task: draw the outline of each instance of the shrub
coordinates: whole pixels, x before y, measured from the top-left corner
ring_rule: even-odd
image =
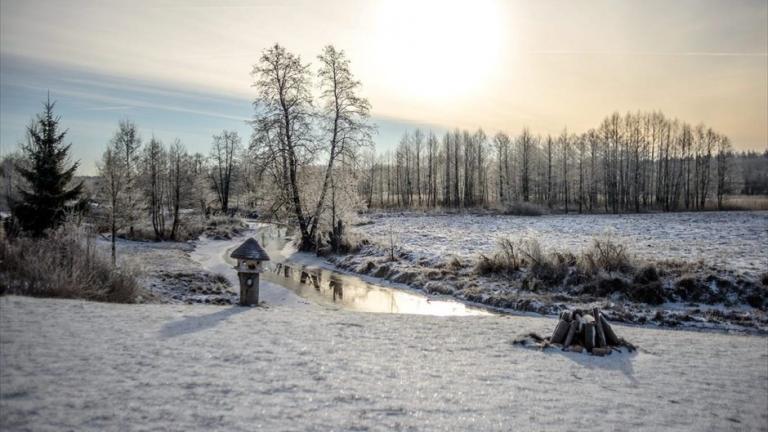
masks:
[[[625,245],[616,241],[610,236],[594,238],[590,248],[582,253],[581,263],[585,270],[594,274],[602,270],[610,272],[615,271],[629,273],[634,267],[630,256]]]
[[[371,243],[362,235],[355,231],[344,229],[338,243],[336,253],[347,254],[352,254],[360,252],[362,248]]]
[[[5,239],[0,242],[0,294],[14,294],[44,297],[79,298],[90,300],[123,303],[133,303],[141,291],[134,275],[129,269],[112,267],[108,257],[98,251],[91,238],[83,229],[67,224],[50,234],[48,239],[17,238],[12,241]]]
[[[223,216],[212,216],[206,221],[206,225],[202,230],[207,236],[217,240],[224,239],[231,239],[232,237],[241,233],[247,228],[247,224],[237,217]]]
[[[638,302],[646,303],[652,305],[657,305],[662,304],[665,300],[664,291],[662,285],[659,281],[653,281],[653,282],[642,284],[636,284],[632,286],[627,294],[631,300]]]
[[[528,237],[521,240],[518,247],[522,256],[532,267],[539,265],[546,265],[547,259],[540,244],[536,238],[532,237]]]
[[[534,278],[549,285],[559,284],[569,272],[569,266],[575,265],[576,257],[569,253],[558,253],[546,254],[537,239],[532,236],[516,241],[506,238],[499,238],[497,249],[493,256],[480,255],[475,266],[475,273],[483,275],[494,273],[503,273],[512,274],[518,271],[523,267],[527,267]]]
[[[496,259],[496,257],[489,257],[483,254],[480,254],[477,261],[475,265],[474,272],[478,274],[483,275],[500,272],[500,268]]]
[[[183,241],[196,240],[202,233],[204,229],[203,225],[200,223],[199,219],[195,217],[196,218],[184,219],[177,229],[176,241]]]
[[[503,268],[508,271],[512,272],[520,270],[522,263],[522,259],[520,255],[520,248],[514,241],[506,237],[502,237],[497,241],[498,249],[497,255]]]
[[[462,269],[463,268],[463,264],[461,260],[460,260],[458,256],[452,255],[450,259],[448,260],[447,264],[447,268],[450,270],[454,271],[458,271]]]
[[[646,265],[637,272],[634,277],[634,282],[640,284],[644,284],[658,281],[660,278],[659,273],[657,269],[654,265]]]
[[[494,273],[504,273],[511,274],[520,270],[523,262],[520,251],[521,249],[518,243],[509,238],[503,237],[498,239],[496,252],[490,257],[483,254],[479,256],[474,269],[475,273],[483,275]]]

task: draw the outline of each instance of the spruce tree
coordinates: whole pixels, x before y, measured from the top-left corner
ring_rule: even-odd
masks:
[[[28,188],[19,188],[20,199],[11,204],[14,216],[23,230],[34,236],[42,236],[46,230],[58,226],[63,220],[67,203],[77,199],[83,186],[82,182],[70,189],[66,189],[73,177],[79,163],[76,162],[67,168],[67,157],[71,145],[65,145],[63,141],[67,131],[59,131],[60,117],[53,114],[54,103],[48,98],[44,105],[44,110],[27,128],[27,143],[21,147],[28,166],[15,165],[17,170],[26,182]]]

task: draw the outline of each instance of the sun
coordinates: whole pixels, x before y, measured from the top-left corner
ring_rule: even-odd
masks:
[[[432,100],[455,100],[472,93],[485,84],[500,62],[504,47],[504,36],[503,15],[500,4],[493,0],[464,0],[450,1],[428,0],[421,1],[396,0],[382,2],[377,10],[376,39],[376,52],[377,64],[389,91],[402,92],[412,98]]]

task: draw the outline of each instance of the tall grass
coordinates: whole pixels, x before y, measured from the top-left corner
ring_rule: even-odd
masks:
[[[77,298],[98,301],[125,303],[135,302],[138,295],[141,291],[134,275],[129,269],[113,267],[108,256],[97,249],[90,235],[82,227],[66,224],[45,238],[35,239],[22,237],[13,239],[3,238],[0,242],[0,294],[14,294],[44,297]]]
[[[512,274],[527,268],[534,276],[545,281],[558,282],[564,277],[570,267],[574,267],[585,274],[596,274],[600,272],[618,272],[631,273],[634,269],[633,259],[626,246],[611,236],[597,237],[593,239],[591,246],[577,255],[567,252],[549,252],[544,249],[536,238],[531,236],[520,239],[512,239],[505,237],[498,239],[497,248],[492,256],[480,255],[475,267],[475,271],[480,274],[501,273]]]

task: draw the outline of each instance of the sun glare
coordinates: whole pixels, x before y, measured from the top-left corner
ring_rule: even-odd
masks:
[[[500,62],[503,46],[503,27],[501,6],[494,0],[469,1],[465,0],[447,1],[431,0],[419,1],[395,0],[381,3],[377,12],[376,51],[379,67],[388,90],[404,93],[413,98],[434,100],[438,99],[455,100],[471,93],[486,82]]]

